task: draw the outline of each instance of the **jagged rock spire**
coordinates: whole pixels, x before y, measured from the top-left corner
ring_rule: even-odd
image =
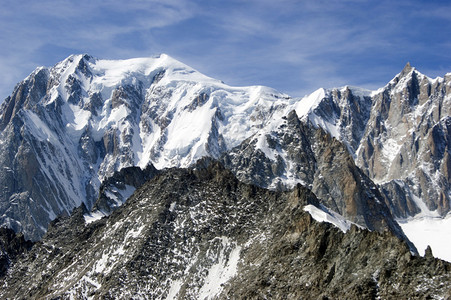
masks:
[[[410,73],[410,72],[415,68],[411,66],[410,62],[407,62],[400,74],[400,77],[402,77]]]

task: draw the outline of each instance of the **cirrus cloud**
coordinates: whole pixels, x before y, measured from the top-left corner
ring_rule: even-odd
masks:
[[[0,83],[0,95],[2,99],[10,94],[15,84],[40,65],[52,65],[73,53],[88,53],[101,58],[122,58],[151,55],[165,52],[204,73],[233,85],[248,85],[261,84],[270,86],[295,96],[301,96],[321,87],[333,87],[347,84],[375,88],[385,85],[408,61],[431,77],[451,71],[451,41],[446,33],[451,31],[450,5],[445,1],[374,1],[358,0],[306,1],[284,0],[279,1],[257,0],[206,1],[158,0],[133,0],[125,2],[116,0],[94,1],[51,0],[35,1],[14,1],[6,0],[0,13],[0,70],[4,78]]]

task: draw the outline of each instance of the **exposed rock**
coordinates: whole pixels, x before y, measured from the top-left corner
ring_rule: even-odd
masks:
[[[256,145],[261,137],[256,136],[244,142],[238,147],[227,153],[222,159],[226,167],[231,169],[240,180],[261,186],[282,189],[284,182],[301,182],[312,190],[322,203],[351,221],[372,230],[384,231],[388,229],[400,237],[405,238],[399,226],[393,219],[377,187],[355,164],[353,159],[343,144],[328,134],[320,128],[315,129],[311,124],[300,121],[293,110],[283,122],[266,137],[270,151],[275,159],[271,159],[260,150],[256,149]]]
[[[293,298],[332,299],[391,298],[417,298],[421,297],[446,298],[450,296],[451,264],[434,258],[429,254],[424,258],[412,255],[407,244],[388,232],[382,233],[372,232],[352,226],[346,234],[329,223],[318,223],[302,208],[307,204],[318,205],[318,201],[313,193],[299,185],[293,191],[275,192],[242,183],[215,161],[203,160],[193,169],[171,169],[163,172],[142,186],[127,202],[108,217],[86,225],[83,218],[84,208],[77,209],[70,218],[60,218],[52,223],[45,237],[9,267],[8,273],[0,279],[0,298],[133,298],[137,297],[150,298],[202,299],[206,297],[222,299],[265,298],[282,299]]]
[[[101,212],[102,214],[109,215],[116,209],[125,203],[125,202],[137,188],[141,187],[144,183],[154,177],[159,172],[153,165],[149,165],[143,170],[137,167],[132,167],[124,168],[114,174],[103,182],[100,189],[98,198],[92,209],[93,212]]]
[[[450,201],[451,187],[445,171],[448,167],[447,157],[449,156],[451,135],[450,126],[450,94],[446,86],[446,78],[433,80],[423,75],[408,64],[403,71],[386,86],[373,96],[373,106],[360,147],[357,152],[356,162],[375,182],[380,183],[385,194],[390,196],[387,203],[394,208],[393,213],[398,217],[412,216],[421,211],[414,198],[421,199],[429,211],[437,211],[442,215],[446,215],[450,209]]]
[[[0,278],[3,278],[5,276],[8,269],[12,265],[19,259],[21,255],[29,251],[34,244],[30,241],[25,241],[23,234],[17,234],[11,229],[1,227],[0,230]]]

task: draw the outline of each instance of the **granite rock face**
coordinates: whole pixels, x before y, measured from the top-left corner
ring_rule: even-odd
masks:
[[[292,191],[276,192],[243,183],[216,162],[203,160],[192,169],[170,169],[159,174],[139,188],[128,201],[109,216],[88,224],[84,222],[85,207],[77,208],[70,217],[59,218],[52,222],[42,241],[34,243],[33,248],[22,248],[20,258],[9,265],[6,273],[0,277],[0,298],[35,298],[54,299],[86,298],[103,299],[132,298],[219,299],[242,298],[311,298],[315,299],[338,298],[354,299],[371,298],[416,298],[420,297],[445,298],[450,297],[450,264],[432,257],[429,252],[425,258],[412,255],[407,244],[389,232],[382,233],[372,232],[352,226],[346,234],[332,224],[316,222],[305,209],[306,204],[320,209],[319,201],[311,191],[299,185]]]
[[[407,64],[403,71],[397,76],[384,88],[376,92],[373,98],[372,112],[367,125],[360,147],[356,153],[356,162],[373,180],[381,185],[384,192],[389,196],[393,213],[399,217],[411,216],[421,211],[436,211],[441,215],[445,215],[450,211],[451,189],[449,177],[451,128],[451,96],[450,87],[451,79],[450,75],[433,80],[423,75]]]
[[[19,232],[24,232],[27,237],[38,237],[45,231],[47,224],[59,214],[67,214],[71,211],[64,208],[79,206],[86,195],[85,179],[80,174],[81,164],[69,145],[63,142],[62,138],[63,134],[60,130],[62,122],[62,117],[58,110],[58,100],[53,104],[57,107],[44,107],[39,104],[47,94],[50,75],[49,71],[45,69],[38,69],[16,87],[12,97],[7,98],[2,104],[0,121],[2,129],[0,133],[1,140],[0,147],[0,180],[3,187],[0,193],[0,223]],[[46,126],[42,120],[51,120]]]
[[[300,121],[295,111],[292,111],[277,128],[263,136],[256,136],[246,141],[223,156],[222,161],[227,168],[233,171],[240,180],[263,187],[281,190],[291,188],[283,184],[287,182],[300,182],[311,190],[325,206],[337,212],[348,220],[372,230],[384,231],[388,230],[403,238],[402,231],[394,220],[377,187],[356,165],[346,146],[320,128],[316,128],[311,124]],[[267,145],[265,149],[266,154],[255,146],[264,138]]]

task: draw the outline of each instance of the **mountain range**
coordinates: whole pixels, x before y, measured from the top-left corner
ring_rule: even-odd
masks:
[[[341,294],[339,286],[362,287],[362,293],[399,296],[392,287],[402,280],[389,272],[402,269],[412,281],[433,275],[430,291],[446,296],[449,291],[439,283],[449,281],[449,264],[432,258],[430,247],[426,252],[432,269],[425,268],[427,260],[413,259],[430,244],[435,255],[448,260],[449,243],[438,244],[428,233],[431,224],[440,230],[440,242],[449,231],[450,215],[451,73],[432,80],[408,64],[385,86],[375,91],[348,86],[329,90],[320,89],[302,98],[294,98],[264,86],[233,87],[204,75],[165,54],[153,57],[122,60],[100,60],[87,55],[74,55],[50,68],[40,67],[15,87],[13,92],[0,106],[0,117],[0,225],[22,233],[23,237],[7,231],[3,233],[4,283],[11,287],[1,295],[11,297],[27,294],[18,287],[21,278],[30,278],[29,295],[43,297],[71,296],[128,297],[118,289],[118,280],[136,295],[140,291],[152,298],[177,297],[259,297],[251,288],[283,297],[282,283],[296,273],[293,246],[307,265],[323,264],[324,272],[316,273],[317,282],[309,287],[307,278],[301,278],[302,290],[292,281],[285,292],[295,297],[303,295],[357,297],[349,291]],[[362,276],[351,283],[345,282],[343,265],[351,265],[352,258],[363,255],[366,246],[397,249],[391,254],[380,253],[364,259],[371,261],[372,269],[363,264],[356,266]],[[262,264],[286,265],[290,260],[286,279],[276,267],[263,268]],[[415,296],[419,287],[404,281],[405,295]],[[401,260],[396,267],[376,263],[381,255],[388,255],[387,261]],[[161,277],[142,270],[144,264],[148,270],[159,270]],[[325,235],[317,246],[313,240],[316,234]],[[53,275],[37,270],[46,264]],[[7,250],[12,240],[20,250]],[[272,257],[281,251],[285,254],[278,258]],[[42,278],[31,279],[37,271]],[[250,283],[255,276],[261,281]],[[163,273],[173,268],[175,273]]]

